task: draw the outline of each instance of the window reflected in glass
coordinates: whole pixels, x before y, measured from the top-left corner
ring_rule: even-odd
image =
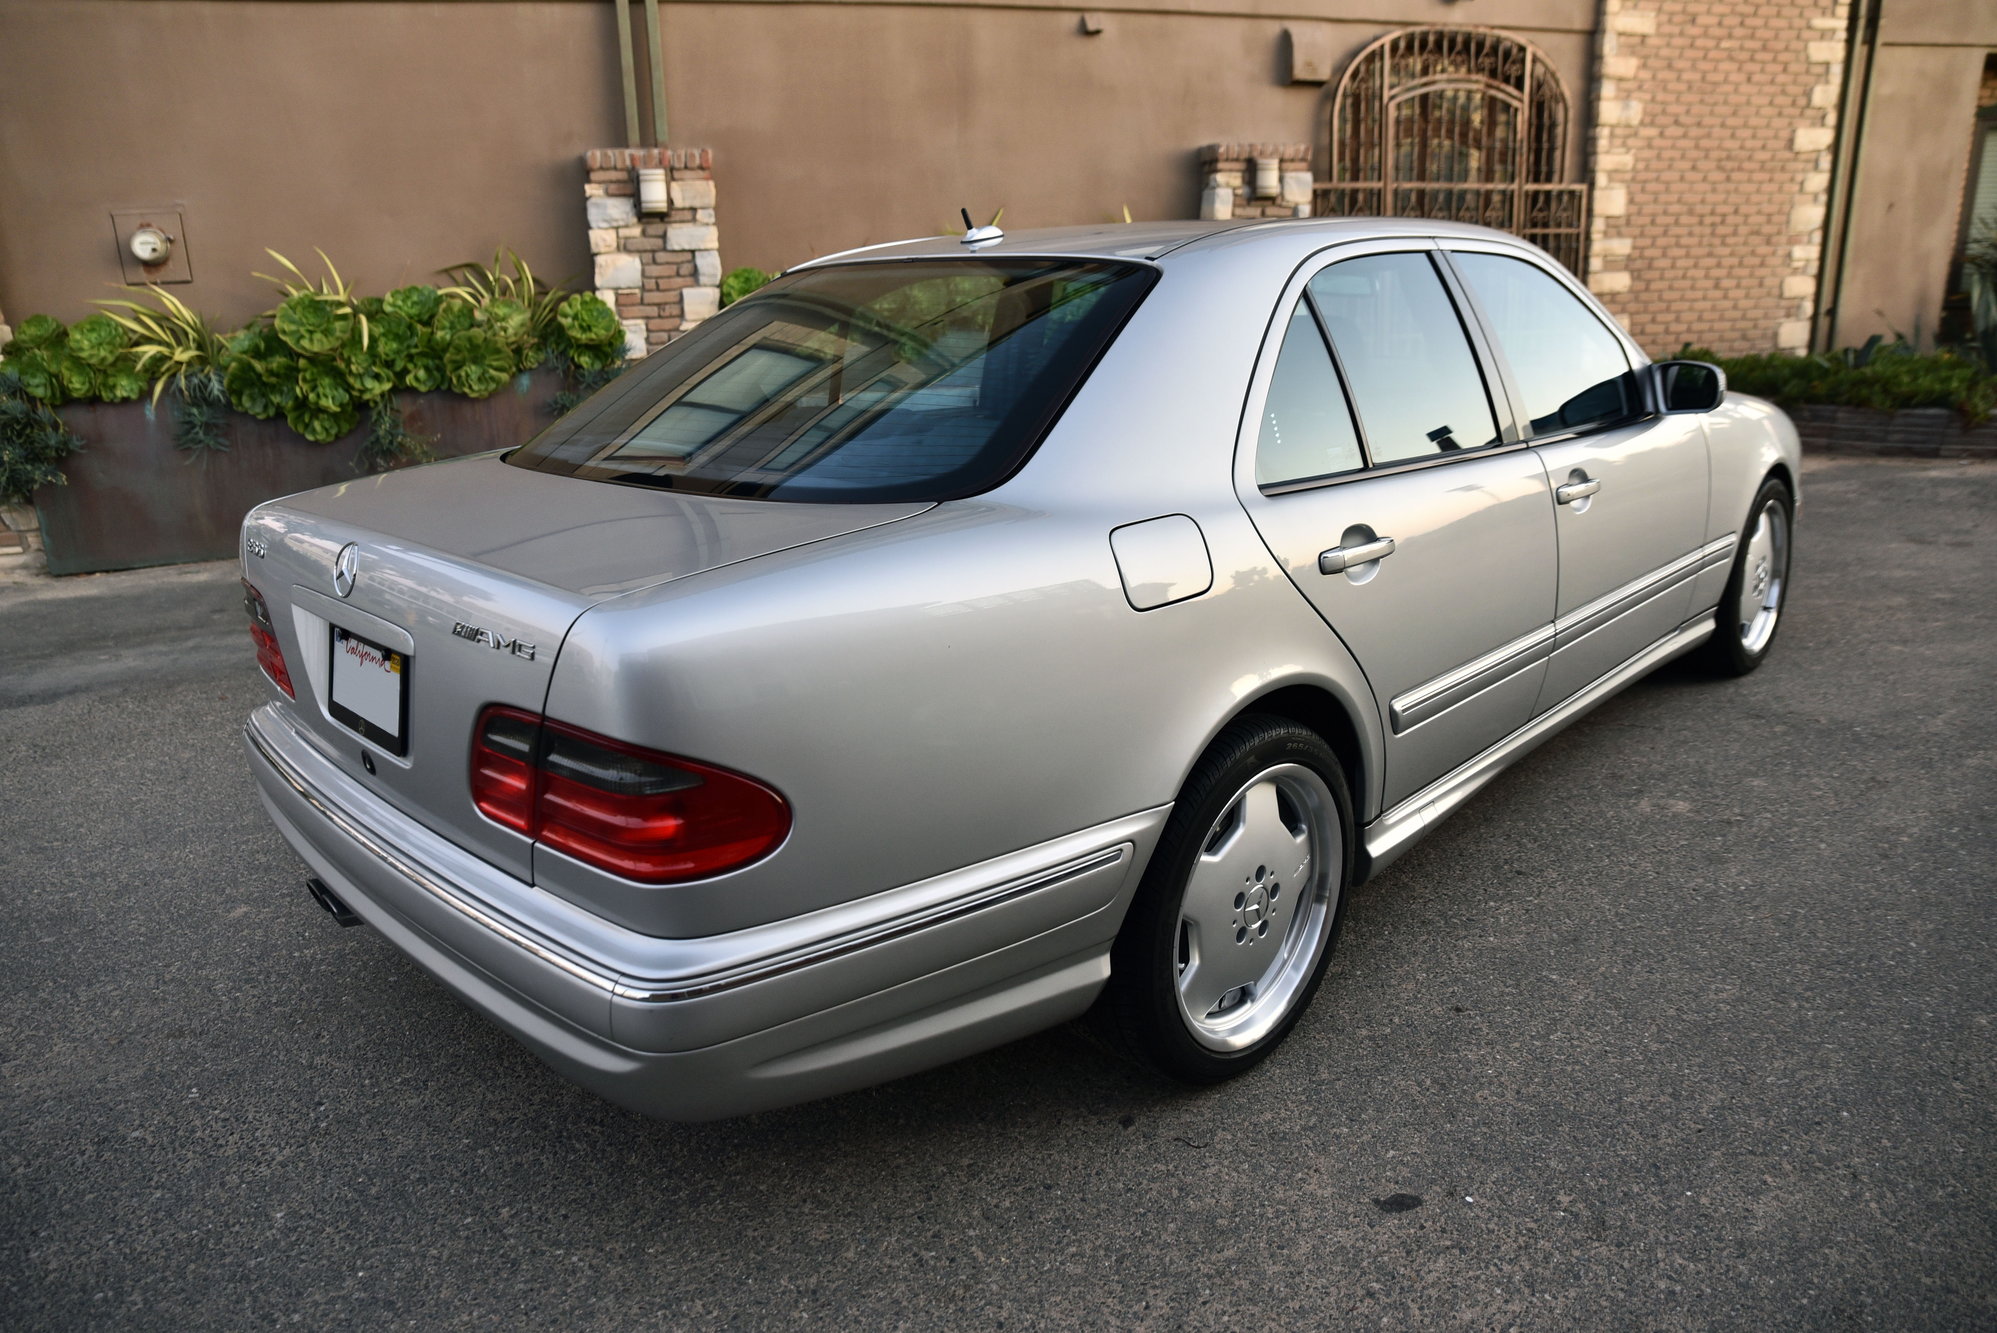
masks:
[[[1428,256],[1416,252],[1368,256],[1337,263],[1310,280],[1309,291],[1325,321],[1364,428],[1372,462],[1378,465],[1497,444],[1497,427],[1484,384],[1458,314]]]
[[[1571,432],[1628,417],[1633,404],[1630,364],[1620,342],[1572,292],[1540,269],[1520,259],[1484,253],[1456,253],[1451,258],[1485,314],[1522,395],[1532,437]]]

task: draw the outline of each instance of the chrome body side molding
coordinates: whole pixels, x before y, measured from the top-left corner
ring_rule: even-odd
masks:
[[[1632,608],[1715,565],[1731,558],[1737,541],[1735,533],[1710,542],[1657,570],[1642,576],[1559,618],[1553,625],[1555,650],[1563,648],[1608,623]]]
[[[1548,624],[1390,701],[1390,723],[1395,734],[1402,733],[1546,657],[1555,638],[1555,628]]]
[[[1389,722],[1395,735],[1406,732],[1582,638],[1638,606],[1731,558],[1738,538],[1731,533],[1634,580],[1542,627],[1397,697],[1389,704]]]
[[[1360,878],[1371,878],[1407,850],[1427,830],[1463,804],[1495,776],[1561,728],[1647,672],[1696,646],[1714,632],[1715,614],[1707,610],[1564,702],[1387,811],[1363,830],[1364,867]],[[1724,549],[1731,553],[1734,537],[1725,538]],[[1701,551],[1719,549],[1717,541]]]

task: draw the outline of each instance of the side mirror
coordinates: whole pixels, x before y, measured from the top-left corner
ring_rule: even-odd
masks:
[[[1723,369],[1709,363],[1685,360],[1675,360],[1651,364],[1643,372],[1650,409],[1660,414],[1701,413],[1712,411],[1722,404],[1726,391],[1726,378]]]

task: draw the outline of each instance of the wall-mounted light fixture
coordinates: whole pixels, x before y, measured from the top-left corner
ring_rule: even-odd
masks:
[[[1253,194],[1255,198],[1265,199],[1278,197],[1281,191],[1281,179],[1280,160],[1275,157],[1258,157],[1253,160],[1254,173],[1253,180]]]
[[[638,207],[641,213],[653,214],[666,213],[670,208],[668,173],[664,167],[650,168],[636,168]]]

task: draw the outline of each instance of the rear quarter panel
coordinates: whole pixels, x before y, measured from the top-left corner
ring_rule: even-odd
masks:
[[[796,813],[790,840],[766,860],[728,876],[664,890],[629,885],[539,848],[535,881],[648,934],[697,935],[736,929],[862,897],[1170,802],[1208,740],[1257,697],[1295,683],[1322,688],[1354,718],[1365,763],[1377,772],[1379,718],[1358,668],[1276,565],[1232,492],[1232,454],[1249,373],[1283,279],[1314,245],[1227,253],[1166,273],[1029,465],[996,491],[897,522],[600,604],[579,619],[562,650],[548,700],[549,716],[638,743],[739,769],[782,790]],[[1193,599],[1138,613],[1126,599],[1108,539],[1117,526],[1180,513],[1199,524],[1214,567],[1213,589]]]

